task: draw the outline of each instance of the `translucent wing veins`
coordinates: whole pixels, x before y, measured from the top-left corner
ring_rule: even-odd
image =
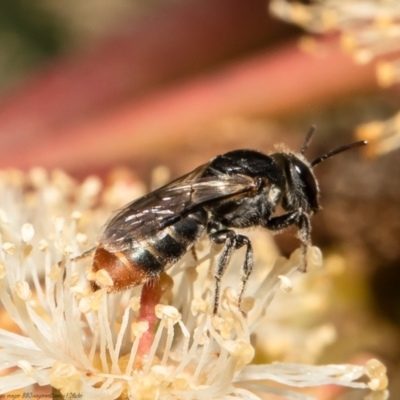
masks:
[[[254,180],[248,176],[240,175],[229,176],[225,175],[195,178],[204,169],[207,164],[186,175],[130,203],[115,214],[106,224],[100,239],[101,245],[109,245],[114,250],[122,250],[132,238],[140,240],[161,230],[177,222],[196,210],[196,208],[203,206],[210,202],[247,192],[255,187]]]

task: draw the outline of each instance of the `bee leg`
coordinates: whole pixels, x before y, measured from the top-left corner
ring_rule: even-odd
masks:
[[[98,247],[94,247],[86,251],[78,256],[71,258],[72,263],[73,262],[76,262],[88,257],[92,255],[97,248]]]
[[[194,245],[191,249],[191,252],[193,257],[196,262],[198,261],[198,257],[197,252],[195,248],[195,247]]]
[[[225,244],[219,259],[215,274],[215,280],[214,303],[213,314],[217,314],[220,294],[220,286],[221,280],[225,272],[233,251],[242,247],[245,246],[247,247],[245,259],[242,269],[242,287],[239,295],[238,306],[244,316],[244,312],[241,310],[241,306],[243,295],[247,281],[253,269],[253,252],[250,240],[246,236],[238,234],[234,231],[225,229],[216,232],[209,235],[211,242],[219,244]]]
[[[213,314],[215,315],[217,313],[219,304],[220,290],[221,279],[224,274],[232,253],[235,247],[236,237],[236,233],[231,230],[222,230],[209,235],[210,240],[214,243],[219,244],[224,244],[224,247],[220,256],[216,269],[214,277],[215,277],[214,300]]]
[[[279,231],[284,229],[290,226],[298,223],[300,216],[300,211],[292,211],[294,212],[289,212],[282,215],[267,219],[267,220],[263,221],[263,226],[272,231]]]
[[[265,221],[263,225],[267,228],[272,231],[278,231],[286,228],[292,225],[297,225],[299,229],[298,234],[301,244],[302,258],[300,270],[303,272],[307,272],[307,256],[308,248],[311,242],[311,226],[309,218],[307,214],[301,212],[301,209],[296,211],[291,212],[275,217],[271,218]]]
[[[72,258],[69,260],[72,262],[76,262],[88,257],[93,254],[96,249],[96,247],[94,247],[86,251],[80,255]],[[58,264],[59,267],[62,267],[63,261],[59,261]]]
[[[241,246],[246,245],[247,247],[244,262],[242,268],[242,278],[241,276],[242,283],[241,288],[238,299],[238,307],[244,317],[246,316],[244,312],[241,307],[246,285],[250,275],[253,269],[254,261],[253,251],[251,243],[248,237],[242,235],[238,235],[243,242]]]
[[[300,268],[299,268],[301,272],[307,272],[307,257],[308,249],[311,243],[311,226],[309,217],[305,214],[302,214],[298,222],[299,230],[298,234],[302,244],[301,248],[302,256],[302,264]]]

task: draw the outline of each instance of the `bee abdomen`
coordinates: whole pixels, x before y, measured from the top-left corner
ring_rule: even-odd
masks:
[[[112,253],[99,245],[94,254],[92,269],[92,273],[95,273],[101,270],[105,270],[108,274],[112,281],[112,284],[106,283],[96,280],[96,274],[93,280],[90,280],[90,284],[93,291],[96,291],[102,288],[106,288],[108,292],[123,290],[140,284],[146,282],[146,271],[140,263],[135,263],[128,259],[123,252]]]
[[[203,232],[207,223],[208,216],[206,210],[200,210],[195,213],[191,214],[190,213],[187,217],[173,225],[168,228],[170,236],[182,245],[189,250],[189,249],[199,238]]]
[[[148,251],[167,268],[177,262],[194,244],[198,240],[205,228],[207,221],[207,214],[205,210],[201,210],[189,215],[185,218],[171,226],[164,229],[148,239],[145,246]]]
[[[142,241],[137,241],[133,239],[130,247],[120,252],[113,252],[108,250],[100,245],[95,252],[93,263],[92,272],[96,272],[102,269],[106,270],[112,279],[113,284],[105,288],[109,291],[115,291],[122,290],[139,285],[150,279],[157,278],[164,270],[177,262],[194,244],[198,240],[205,228],[207,221],[207,214],[205,210],[200,210],[186,217],[173,225],[162,230]],[[93,279],[90,283],[93,290],[96,291],[105,286]]]

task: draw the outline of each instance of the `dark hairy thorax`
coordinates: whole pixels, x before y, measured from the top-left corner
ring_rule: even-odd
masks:
[[[225,226],[240,228],[244,228],[259,225],[261,220],[268,218],[275,210],[276,203],[266,201],[269,197],[269,192],[272,187],[276,187],[280,190],[285,184],[285,178],[281,168],[274,159],[269,156],[253,150],[236,150],[217,157],[212,161],[205,172],[204,176],[215,176],[217,177],[225,175],[232,176],[243,175],[248,176],[257,180],[258,188],[252,193],[245,193],[216,202],[207,208],[211,214],[213,220],[218,222]]]

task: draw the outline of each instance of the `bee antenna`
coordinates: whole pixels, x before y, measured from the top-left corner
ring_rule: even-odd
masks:
[[[357,147],[363,146],[368,144],[368,141],[362,140],[364,141],[359,141],[351,143],[347,145],[341,146],[331,151],[326,154],[319,157],[312,161],[310,165],[313,167],[326,160],[327,159],[340,153]]]
[[[301,148],[301,152],[300,153],[304,156],[307,149],[314,135],[316,130],[316,126],[314,125],[312,125],[309,130],[307,134],[303,144]]]

